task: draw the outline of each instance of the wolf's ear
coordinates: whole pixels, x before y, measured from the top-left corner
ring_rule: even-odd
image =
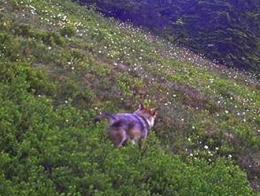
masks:
[[[157,112],[159,108],[153,108],[149,111],[151,111],[152,116],[156,116],[157,114]]]
[[[140,103],[139,106],[140,111],[141,110],[145,109],[145,107],[143,103]]]

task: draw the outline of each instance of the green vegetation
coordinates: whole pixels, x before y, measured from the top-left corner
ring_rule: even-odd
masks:
[[[112,19],[106,19],[89,8],[82,7],[67,0],[51,0],[47,2],[38,0],[1,0],[0,5],[0,175],[0,195],[131,195],[258,195],[260,182],[259,154],[260,138],[260,85],[255,76],[221,67],[185,49],[173,45],[140,29],[134,28],[130,24],[117,22]],[[141,150],[132,144],[119,149],[114,149],[105,132],[105,124],[92,125],[92,118],[101,111],[113,112],[124,111],[133,111],[140,101],[160,108],[156,125]]]

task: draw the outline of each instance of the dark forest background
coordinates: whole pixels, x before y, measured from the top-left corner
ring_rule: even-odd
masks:
[[[128,21],[138,26],[144,27],[157,34],[166,38],[172,42],[186,46],[196,53],[201,53],[210,59],[226,65],[229,67],[234,67],[245,70],[248,70],[260,73],[260,1],[258,0],[192,0],[129,0],[78,0],[82,3],[93,4],[101,12],[107,16],[111,16],[124,21]]]

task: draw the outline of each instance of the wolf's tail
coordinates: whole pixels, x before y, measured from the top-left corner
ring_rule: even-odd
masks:
[[[112,114],[105,113],[101,113],[101,114],[97,116],[93,119],[93,123],[96,124],[98,122],[99,122],[104,119],[107,119],[109,122],[110,123],[114,122],[116,119]]]

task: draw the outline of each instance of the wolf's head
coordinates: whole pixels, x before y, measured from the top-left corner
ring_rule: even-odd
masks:
[[[134,113],[138,115],[139,116],[143,117],[147,122],[149,126],[149,128],[152,128],[154,125],[155,119],[157,114],[157,110],[159,109],[155,108],[151,108],[147,107],[141,103],[140,105],[139,103],[139,107]]]

